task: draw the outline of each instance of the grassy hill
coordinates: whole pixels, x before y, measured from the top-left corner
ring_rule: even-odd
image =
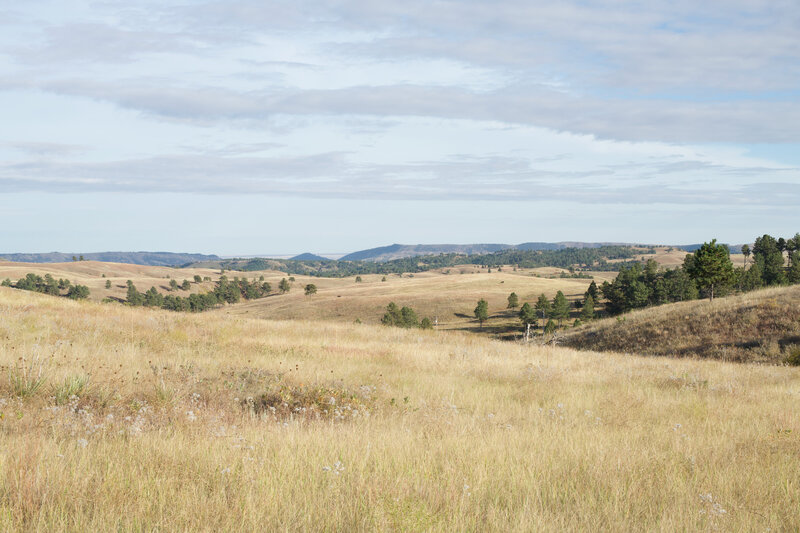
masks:
[[[744,362],[782,363],[791,352],[800,349],[800,285],[791,287],[767,289],[726,298],[678,303],[632,312],[617,318],[601,320],[581,327],[564,335],[561,344],[579,349],[625,352],[650,355],[664,355],[680,357],[695,357]]]
[[[219,309],[217,313],[272,319],[336,320],[351,323],[357,319],[365,323],[378,325],[388,303],[393,301],[399,306],[409,306],[416,310],[420,317],[438,318],[439,329],[461,329],[475,331],[480,329],[472,313],[478,300],[483,297],[489,304],[490,318],[483,328],[484,333],[501,333],[513,328],[519,329],[518,309],[507,310],[507,297],[512,292],[516,292],[520,301],[534,303],[539,294],[545,293],[551,300],[560,289],[571,300],[581,298],[592,280],[561,278],[557,277],[564,270],[551,268],[491,271],[468,265],[463,267],[403,276],[391,275],[387,276],[375,275],[361,275],[362,282],[356,283],[354,277],[342,278],[313,278],[297,276],[291,292]],[[304,296],[302,288],[305,283],[314,283],[319,290],[312,296]],[[598,284],[604,275],[609,277],[615,273],[598,273]]]
[[[800,493],[797,489],[800,369],[770,366],[743,366],[712,361],[652,359],[501,342],[462,333],[400,329],[317,321],[264,321],[207,313],[193,315],[68,300],[0,287],[0,528],[4,531],[171,530],[232,531],[297,530],[365,531],[764,530],[800,530]]]
[[[195,274],[202,278],[209,277],[215,281],[219,278],[220,271],[206,268],[192,268],[180,269],[163,266],[154,266],[93,261],[85,261],[57,263],[28,263],[0,261],[0,280],[9,279],[14,282],[31,272],[41,276],[49,274],[57,279],[64,278],[69,279],[74,283],[88,286],[91,292],[90,299],[99,301],[105,298],[124,300],[127,289],[126,284],[127,280],[132,280],[139,290],[146,290],[153,286],[165,294],[169,292],[169,281],[174,278],[179,284],[185,279],[192,281]],[[184,296],[194,292],[207,292],[213,289],[213,281],[197,284],[193,282],[190,291],[179,291],[178,294]],[[106,288],[106,281],[111,281],[111,288]]]
[[[572,299],[582,297],[591,280],[558,278],[566,270],[550,268],[492,271],[471,264],[457,267],[411,275],[386,275],[363,275],[361,283],[356,283],[354,276],[343,278],[324,278],[296,275],[290,292],[278,295],[277,288],[281,279],[290,277],[284,273],[272,270],[243,272],[225,271],[227,277],[263,278],[273,286],[274,293],[266,298],[220,308],[217,313],[272,319],[334,320],[351,323],[357,319],[367,323],[378,324],[389,301],[412,307],[422,316],[438,317],[440,328],[478,330],[472,312],[478,299],[485,298],[489,302],[491,317],[482,332],[497,333],[517,325],[516,311],[506,310],[508,293],[517,292],[521,302],[534,302],[541,292],[552,298],[559,289]],[[205,268],[172,268],[84,261],[50,264],[0,262],[0,279],[18,280],[30,272],[43,276],[48,273],[57,278],[66,278],[90,288],[92,301],[100,301],[106,298],[124,300],[126,296],[126,282],[129,278],[141,292],[154,285],[161,293],[181,296],[211,291],[220,276],[220,270]],[[185,279],[192,280],[195,275],[212,280],[200,283],[192,282],[190,290],[169,292],[169,281],[174,278],[179,284]],[[303,286],[313,282],[318,288],[317,294],[310,296],[303,295]],[[596,273],[598,283],[615,275],[610,272]],[[107,281],[111,281],[111,289],[105,286]]]

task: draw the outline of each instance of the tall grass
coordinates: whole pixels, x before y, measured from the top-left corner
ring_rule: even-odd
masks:
[[[320,322],[267,322],[212,315],[188,315],[56,300],[0,289],[0,365],[8,366],[38,345],[52,383],[66,383],[70,376],[89,375],[90,385],[61,405],[45,386],[22,398],[6,383],[0,391],[0,531],[145,531],[162,530],[232,531],[299,530],[340,531],[553,531],[800,530],[800,455],[800,369],[580,352],[559,348],[502,343],[456,333],[413,331]]]

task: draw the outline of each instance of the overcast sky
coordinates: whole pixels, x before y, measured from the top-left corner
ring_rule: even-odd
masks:
[[[745,242],[763,233],[789,236],[800,230],[800,13],[797,0],[546,1],[500,0],[422,1],[186,0],[128,1],[29,0],[0,3],[0,252],[136,250],[194,251],[227,255],[349,251],[393,243],[572,241],[628,241],[654,243]]]

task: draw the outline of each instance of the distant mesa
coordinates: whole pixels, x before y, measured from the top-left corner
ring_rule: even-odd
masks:
[[[291,260],[306,261],[330,261],[333,259],[306,252],[308,253],[303,253],[290,258]]]
[[[110,252],[88,253],[64,253],[58,252],[31,254],[22,253],[6,254],[0,254],[0,260],[5,260],[17,262],[38,263],[54,263],[71,262],[75,258],[83,257],[87,261],[92,261],[133,264],[151,266],[164,266],[175,267],[202,261],[216,261],[221,259],[216,255],[162,252],[151,252],[141,251],[139,252]]]

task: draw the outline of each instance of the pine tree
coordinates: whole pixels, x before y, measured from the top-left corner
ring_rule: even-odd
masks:
[[[419,327],[419,320],[417,314],[411,307],[403,306],[400,311],[401,320],[399,326],[406,328]]]
[[[386,311],[381,320],[381,324],[389,326],[394,326],[401,322],[401,317],[400,310],[394,302],[390,302],[387,306]]]
[[[599,297],[599,290],[594,280],[590,284],[587,290],[584,294],[584,300],[591,296],[595,303],[597,302]]]
[[[288,281],[284,278],[282,278],[279,284],[279,290],[281,294],[283,294],[289,291],[291,287]]]
[[[733,280],[733,266],[730,259],[728,246],[721,244],[716,244],[716,238],[709,243],[704,243],[693,255],[693,259],[687,263],[689,265],[687,272],[696,282],[699,288],[708,290],[709,298],[713,301],[715,289],[729,285]]]
[[[543,292],[538,298],[535,308],[543,320],[550,315],[551,311],[551,305],[549,300]]]
[[[66,295],[67,297],[75,300],[88,298],[90,294],[90,291],[88,287],[83,285],[72,285],[69,289]]]
[[[558,325],[562,326],[563,320],[569,317],[569,305],[562,291],[558,291],[553,301],[550,317],[551,318],[558,320]]]
[[[788,281],[793,284],[797,284],[800,283],[800,251],[793,251],[790,256],[791,264],[787,276]]]
[[[507,307],[511,309],[515,308],[519,306],[518,295],[514,292],[512,292],[508,297],[508,305]]]
[[[488,318],[488,303],[482,297],[478,302],[476,307],[474,310],[474,315],[479,321],[481,327]]]
[[[586,321],[590,320],[594,318],[594,300],[591,295],[588,295],[585,300],[580,316],[582,320]]]
[[[142,306],[144,303],[144,299],[143,295],[139,292],[133,284],[131,280],[127,281],[128,288],[126,298],[127,303],[132,306]]]
[[[784,282],[784,274],[783,270],[784,262],[783,256],[778,243],[772,236],[766,234],[761,237],[757,238],[753,247],[752,253],[754,258],[754,262],[758,263],[762,273],[762,278],[765,285],[777,285]]]
[[[530,304],[526,302],[522,306],[519,312],[519,317],[523,325],[532,324],[536,324],[537,320],[537,315],[536,311]]]
[[[751,251],[749,244],[745,244],[741,246],[741,252],[744,257],[744,267],[746,268],[748,258],[749,258]]]

